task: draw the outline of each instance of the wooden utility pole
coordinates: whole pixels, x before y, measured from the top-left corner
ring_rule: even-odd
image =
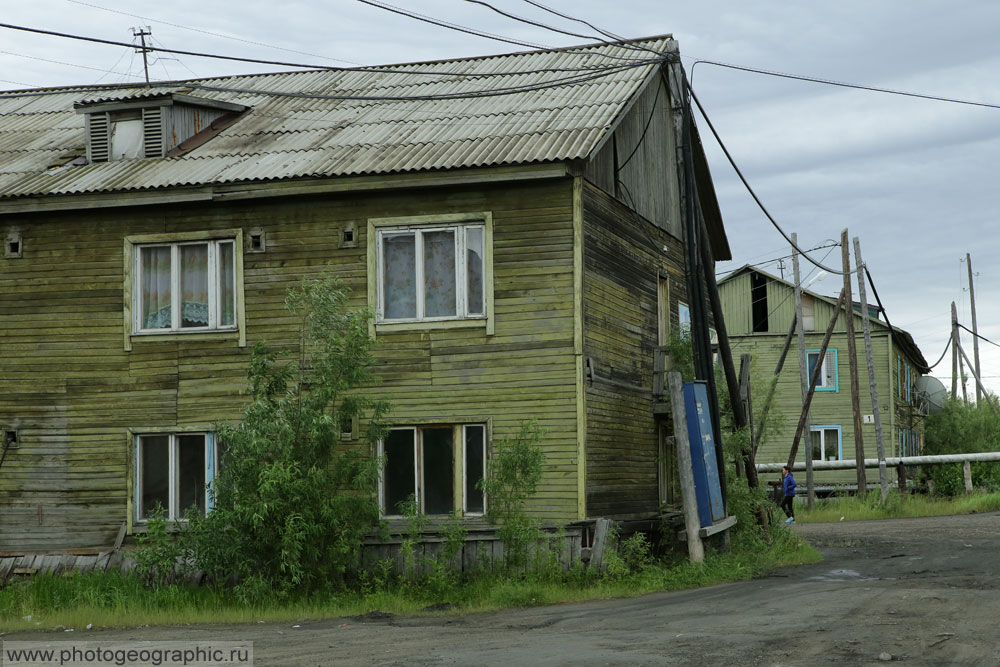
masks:
[[[800,388],[806,432],[809,433],[804,457],[806,465],[807,506],[811,511],[815,503],[815,491],[810,427],[811,421],[809,412],[805,407],[808,390],[807,367],[805,348],[800,267],[798,250],[793,255],[793,266],[796,330],[799,365]],[[797,233],[791,233],[793,247],[797,247]]]
[[[680,373],[673,371],[667,374],[678,463],[678,471],[684,514],[686,538],[690,560],[695,563],[704,561],[704,548],[699,532],[700,526],[690,443],[687,424],[682,382]]]
[[[952,388],[951,393],[952,399],[957,399],[959,357],[958,330],[957,310],[955,302],[951,302],[951,315],[952,355]]]
[[[974,290],[973,271],[971,265],[971,256],[968,252],[966,256],[968,273],[971,308],[971,314],[973,337],[973,345],[975,368],[975,376],[981,379],[981,372],[978,337],[978,333],[975,298]],[[977,405],[982,399],[983,395],[978,382],[976,388],[976,397]]]
[[[787,462],[787,466],[791,469],[796,459],[798,448],[805,424],[805,416],[814,395],[816,386],[822,371],[823,363],[817,363],[814,369],[802,413],[799,420]],[[823,359],[827,351],[833,331],[845,298],[845,293],[843,289],[839,296],[822,342],[819,354],[819,360]]]
[[[848,238],[848,231],[845,227],[841,236],[843,277],[844,281],[845,330],[847,338],[850,376],[850,384],[852,407],[854,422],[854,436],[856,453],[858,493],[863,494],[867,492],[866,471],[864,465],[865,458],[859,395],[859,380],[856,345],[853,315],[854,315],[851,286],[850,252]]]
[[[875,367],[872,347],[864,268],[861,252],[859,237],[854,237],[853,241],[854,245],[856,265],[858,269],[858,279],[859,297],[861,305],[866,358],[875,429],[879,467],[879,483],[883,502],[887,499],[888,489],[888,478],[885,457],[885,452]]]
[[[796,330],[797,317],[794,317],[789,331],[786,336],[775,370],[772,377],[761,413],[758,427],[754,434],[752,441],[752,450],[755,455],[763,434],[767,421],[768,414],[770,410],[775,392],[778,378],[782,370],[794,335]]]

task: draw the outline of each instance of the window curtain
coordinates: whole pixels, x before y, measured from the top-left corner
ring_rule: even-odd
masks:
[[[163,329],[171,327],[172,319],[170,291],[171,267],[171,247],[156,247],[142,248],[141,252],[142,274],[141,314],[143,329]]]
[[[456,264],[455,233],[451,231],[423,232],[424,288],[425,317],[456,316]]]
[[[383,252],[384,318],[389,319],[416,318],[416,267],[415,234],[400,234],[383,236]]]
[[[208,284],[208,244],[203,244],[180,246],[180,269],[182,301],[181,306],[181,328],[207,327],[209,323]]]
[[[467,256],[466,260],[467,280],[467,311],[469,315],[480,315],[484,313],[483,296],[484,292],[483,277],[484,257],[483,248],[483,230],[478,228],[469,228],[467,232]]]

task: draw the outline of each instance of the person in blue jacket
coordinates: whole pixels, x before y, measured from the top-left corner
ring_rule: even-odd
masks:
[[[783,466],[782,470],[783,476],[783,499],[780,505],[788,517],[785,522],[787,524],[795,524],[794,513],[794,500],[797,485],[790,469],[788,466]]]

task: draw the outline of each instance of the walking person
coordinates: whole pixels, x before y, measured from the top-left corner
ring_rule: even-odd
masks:
[[[786,524],[795,524],[794,511],[794,500],[797,484],[788,466],[783,466],[782,470],[783,478],[783,499],[780,506],[787,515]]]

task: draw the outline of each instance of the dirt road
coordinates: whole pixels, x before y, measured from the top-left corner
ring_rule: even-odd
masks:
[[[655,594],[632,599],[584,603],[465,616],[427,618],[341,619],[293,624],[186,628],[153,628],[99,633],[86,639],[213,640],[253,639],[257,666],[370,665],[706,665],[786,666],[811,665],[1000,665],[1000,641],[995,630],[1000,613],[997,572],[1000,559],[1000,513],[950,517],[805,525],[794,528],[824,552],[824,563],[783,569],[759,580],[679,593]],[[30,633],[4,639],[59,639],[51,634]]]

